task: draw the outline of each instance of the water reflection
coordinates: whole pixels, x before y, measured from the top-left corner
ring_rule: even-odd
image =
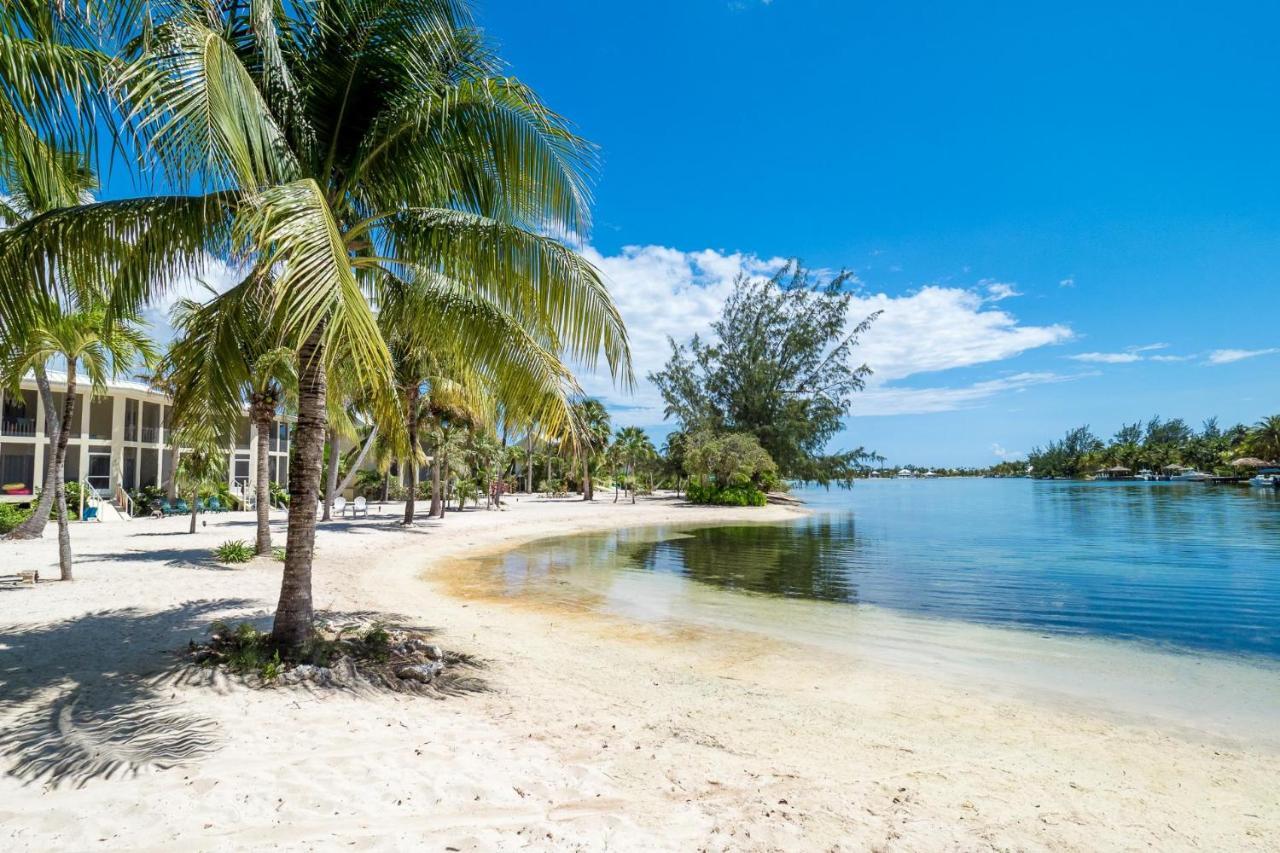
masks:
[[[867,603],[901,611],[1050,632],[1121,638],[1169,647],[1280,656],[1280,501],[1272,490],[1214,487],[1197,484],[1102,484],[969,480],[868,483],[844,493],[812,492],[804,495],[818,514],[794,524],[627,531],[544,542],[502,557],[499,567],[508,592],[587,590],[616,607],[661,597],[664,612],[708,605],[696,587],[852,604]]]

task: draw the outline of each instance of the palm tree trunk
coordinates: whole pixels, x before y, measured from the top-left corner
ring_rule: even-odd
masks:
[[[180,448],[172,443],[168,449],[169,455],[169,472],[165,480],[165,486],[166,496],[168,500],[172,501],[176,499],[178,494],[176,478],[177,474],[177,469],[180,459]],[[172,442],[172,435],[170,439]]]
[[[374,425],[364,443],[360,452],[351,466],[347,474],[337,488],[337,493],[342,494],[352,485],[377,437],[379,430],[378,426]]]
[[[73,580],[72,560],[64,474],[66,450],[73,416],[76,396],[76,359],[66,357],[67,369],[66,391],[56,447],[56,483],[54,500],[58,516],[58,531],[60,578],[65,581]]]
[[[58,474],[56,448],[60,431],[60,416],[53,406],[54,402],[46,370],[43,364],[38,364],[34,371],[45,414],[45,428],[48,438],[48,447],[46,451],[45,466],[40,495],[32,514],[6,536],[7,539],[23,540],[41,538],[52,510]]]
[[[199,485],[193,485],[192,489],[190,509],[190,516],[189,533],[193,535],[196,531],[197,521],[197,516],[199,505]]]
[[[583,463],[583,501],[593,501],[593,488],[592,484],[589,459],[584,456]]]
[[[289,476],[290,497],[285,560],[280,597],[272,631],[272,641],[279,647],[293,649],[305,644],[312,632],[313,610],[311,575],[315,541],[316,518],[315,507],[320,488],[321,465],[326,428],[326,405],[327,383],[324,361],[323,323],[307,337],[298,353],[298,411]]]
[[[443,517],[443,508],[441,490],[441,457],[440,448],[437,446],[433,455],[432,466],[432,492],[429,517]]]
[[[419,420],[418,415],[419,387],[415,385],[409,390],[406,405],[406,426],[408,435],[409,455],[408,463],[409,467],[409,481],[404,513],[403,523],[410,526],[413,522],[416,510],[416,497],[419,468],[417,455],[419,451]]]
[[[329,456],[327,465],[322,521],[331,521],[331,509],[335,497],[338,469],[337,433],[330,431],[328,437]]]
[[[526,445],[526,493],[533,493],[533,469],[532,446],[532,427],[531,425],[527,436]]]
[[[634,463],[632,463],[628,469],[628,482],[630,489],[631,503],[636,504],[636,485]]]
[[[273,425],[273,411],[258,411],[256,425],[258,435],[256,461],[255,503],[257,529],[256,534],[255,552],[259,555],[268,555],[271,551],[269,462],[269,433]]]

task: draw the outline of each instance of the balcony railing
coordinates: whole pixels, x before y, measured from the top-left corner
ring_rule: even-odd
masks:
[[[145,443],[160,443],[160,428],[155,426],[143,426],[141,429],[141,441]]]
[[[32,437],[36,434],[36,420],[33,418],[4,418],[0,424],[0,432],[7,436]]]

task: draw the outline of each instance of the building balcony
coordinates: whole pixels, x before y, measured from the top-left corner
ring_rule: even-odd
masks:
[[[34,437],[36,433],[36,418],[6,417],[0,423],[0,431],[4,436],[19,437]]]
[[[161,435],[160,428],[156,426],[142,426],[140,433],[142,442],[154,444],[161,442]]]

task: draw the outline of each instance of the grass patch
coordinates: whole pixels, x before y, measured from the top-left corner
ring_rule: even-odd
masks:
[[[277,561],[283,563],[286,558],[286,549],[283,547],[274,547],[272,550],[272,558]]]
[[[223,543],[213,550],[213,555],[216,560],[223,563],[234,564],[247,562],[254,557],[254,549],[249,543],[243,540],[230,540]]]

